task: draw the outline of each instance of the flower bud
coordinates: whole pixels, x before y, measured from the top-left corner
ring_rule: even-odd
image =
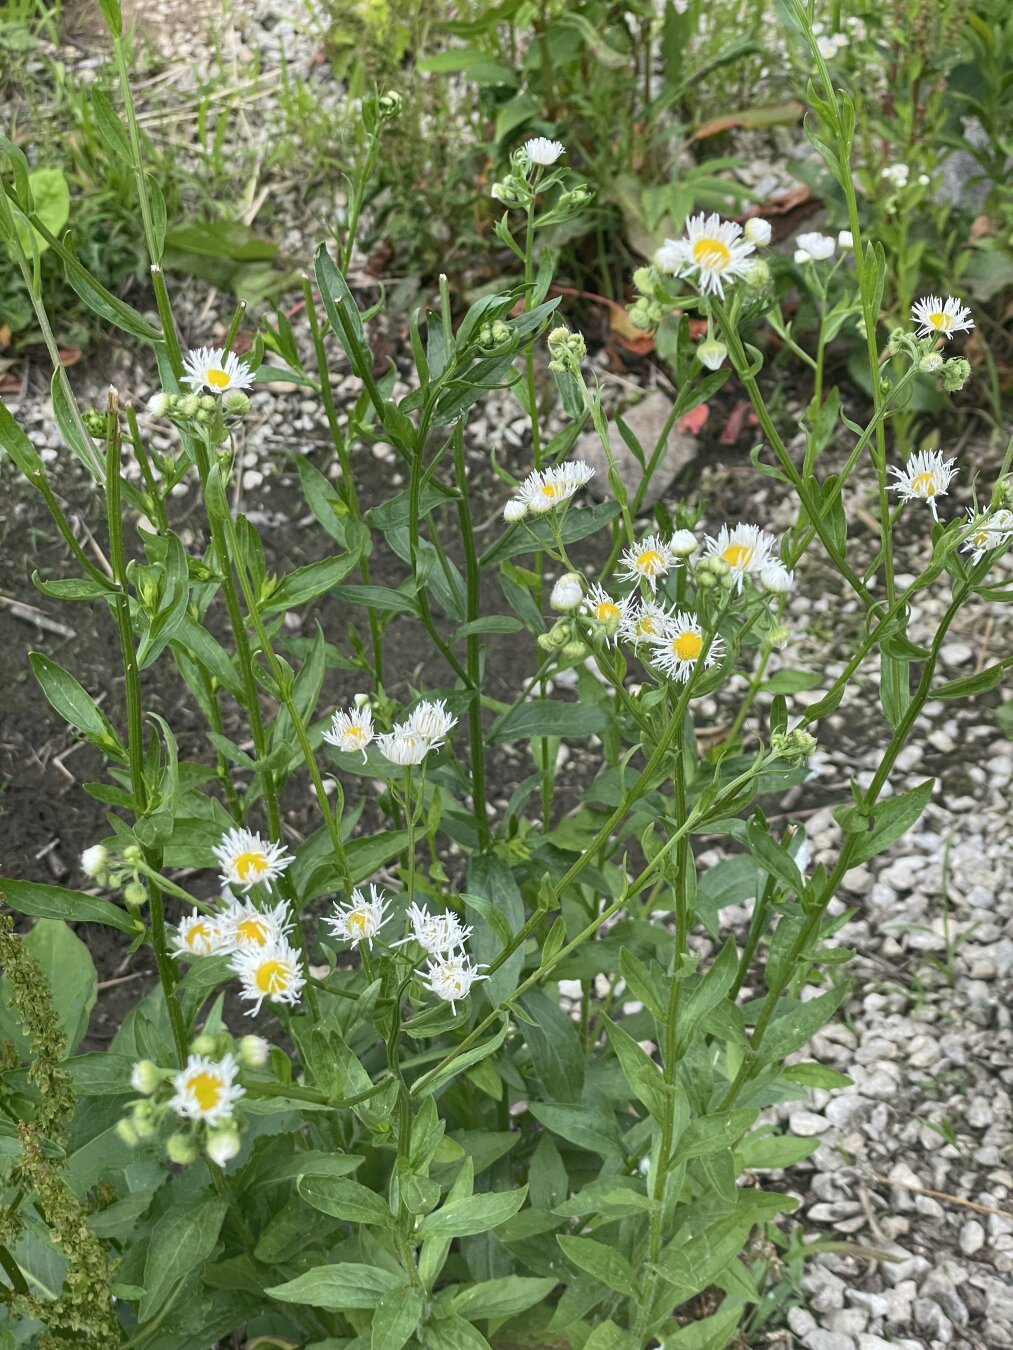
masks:
[[[588,654],[588,649],[585,643],[577,638],[565,643],[560,652],[560,657],[568,663],[575,664],[585,660]]]
[[[654,298],[656,278],[655,268],[645,266],[636,269],[633,274],[632,280],[635,288],[642,297]]]
[[[136,1147],[140,1141],[140,1137],[132,1122],[126,1118],[122,1118],[117,1123],[115,1129],[117,1135],[121,1141],[131,1147]]]
[[[919,361],[919,370],[924,373],[931,374],[937,372],[943,366],[944,360],[940,352],[932,351],[925,354]]]
[[[200,409],[201,403],[199,396],[195,394],[190,394],[179,398],[177,405],[177,412],[180,417],[186,420],[194,418]]]
[[[964,358],[952,358],[944,362],[942,369],[942,377],[943,387],[946,392],[956,392],[963,388],[970,378],[971,374],[970,364]]]
[[[378,117],[384,121],[394,120],[400,116],[403,108],[403,99],[401,94],[396,91],[388,91],[379,97],[376,105]]]
[[[205,1032],[197,1036],[190,1047],[193,1054],[207,1056],[213,1056],[217,1053],[218,1045],[217,1039],[214,1035]]]
[[[146,1100],[134,1103],[132,1110],[132,1118],[131,1123],[138,1139],[143,1140],[151,1138],[155,1132],[155,1112],[151,1102]]]
[[[164,391],[157,391],[149,400],[147,406],[148,411],[151,416],[157,418],[162,418],[169,412],[170,406],[170,397]]]
[[[791,635],[790,629],[784,625],[779,625],[772,628],[767,635],[767,640],[771,648],[779,650],[783,649],[789,640]]]
[[[129,844],[123,850],[123,857],[125,862],[131,866],[139,866],[143,861],[143,854],[141,848],[136,844]]]
[[[576,573],[568,573],[558,579],[553,588],[550,598],[550,605],[554,610],[562,612],[573,611],[579,607],[583,599],[583,588],[581,576]]]
[[[250,1034],[242,1037],[238,1044],[238,1051],[240,1059],[248,1068],[262,1068],[268,1061],[270,1050],[269,1042],[261,1036]]]
[[[647,331],[656,326],[653,317],[652,302],[644,297],[640,297],[627,308],[630,323],[635,328],[641,331]]]
[[[240,1137],[237,1129],[231,1125],[226,1125],[208,1132],[206,1143],[206,1152],[208,1157],[219,1166],[223,1166],[238,1154],[241,1144]]]
[[[130,1080],[132,1088],[137,1092],[147,1095],[153,1094],[161,1083],[162,1077],[157,1067],[151,1060],[144,1059],[137,1062],[133,1067]]]
[[[758,247],[764,247],[770,244],[772,233],[772,227],[768,221],[759,217],[752,217],[746,221],[744,228],[744,235],[747,240]]]
[[[700,589],[711,589],[719,584],[719,577],[714,573],[708,570],[703,570],[697,569],[694,579],[696,586]]]
[[[794,580],[794,573],[777,560],[772,559],[767,561],[760,570],[759,577],[761,584],[766,591],[776,594],[786,594],[791,590]]]
[[[167,1155],[170,1161],[178,1165],[187,1165],[195,1161],[197,1154],[197,1149],[190,1135],[179,1132],[170,1136],[167,1142],[166,1149]]]
[[[843,250],[850,250],[854,248],[853,233],[849,230],[841,230],[838,234],[838,246]]]
[[[696,351],[697,358],[703,366],[712,371],[718,370],[727,357],[727,348],[725,344],[715,339],[708,339],[698,344]]]
[[[247,395],[241,390],[234,390],[226,394],[222,402],[222,408],[226,415],[234,417],[242,417],[249,411],[250,401]]]
[[[762,293],[769,287],[772,275],[770,267],[766,260],[762,258],[748,259],[750,265],[743,275],[743,282],[748,292],[752,294]]]
[[[84,850],[81,856],[81,867],[85,875],[93,879],[99,879],[106,871],[108,856],[105,847],[101,845],[94,845]]]
[[[131,908],[139,908],[146,904],[148,899],[148,891],[143,884],[135,880],[127,885],[124,889],[123,895],[125,904]]]
[[[92,437],[100,439],[105,437],[107,426],[107,417],[100,410],[88,408],[82,412],[82,419],[85,427]]]
[[[792,767],[799,767],[811,756],[817,745],[816,737],[798,727],[791,731],[783,732],[774,732],[771,737],[771,753],[786,760]]]
[[[528,512],[528,505],[523,501],[515,498],[507,501],[503,509],[503,519],[509,523],[514,523],[524,518]]]
[[[680,529],[674,533],[669,543],[669,548],[676,556],[685,558],[690,556],[698,549],[698,542],[693,532],[687,529]]]

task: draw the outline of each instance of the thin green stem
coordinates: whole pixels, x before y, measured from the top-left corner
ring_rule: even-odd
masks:
[[[485,782],[485,743],[483,737],[481,709],[481,687],[482,665],[481,636],[471,632],[466,639],[466,658],[468,678],[473,692],[469,705],[469,741],[471,768],[472,806],[481,849],[488,849],[491,837]],[[458,517],[464,551],[467,592],[467,621],[473,624],[481,615],[481,580],[471,512],[464,447],[463,424],[459,421],[455,427],[452,439],[456,482],[458,490]]]

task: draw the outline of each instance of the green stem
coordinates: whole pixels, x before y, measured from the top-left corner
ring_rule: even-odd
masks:
[[[480,849],[488,849],[491,837],[485,783],[485,745],[483,737],[481,710],[481,638],[476,632],[466,638],[466,657],[468,678],[473,691],[469,706],[469,737],[472,784],[472,802]],[[480,575],[469,496],[464,447],[463,424],[460,420],[454,428],[453,443],[455,474],[458,490],[458,515],[465,558],[467,591],[467,619],[470,624],[480,617],[481,609]]]

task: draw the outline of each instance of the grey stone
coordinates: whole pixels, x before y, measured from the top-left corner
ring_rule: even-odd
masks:
[[[855,1350],[855,1342],[851,1335],[820,1329],[811,1332],[803,1338],[803,1343],[807,1350]]]
[[[659,390],[652,390],[641,401],[621,411],[620,416],[641,445],[647,463],[662,433],[673,406],[668,396]],[[648,509],[663,496],[679,472],[694,459],[697,439],[673,429],[668,435],[667,446],[642,500],[641,510]],[[608,461],[597,432],[589,431],[577,438],[574,451],[575,457],[585,460],[596,472],[589,485],[589,491],[601,500],[611,496],[608,480]],[[609,423],[610,447],[620,478],[631,500],[643,479],[643,470],[626,444],[614,418]]]
[[[835,1311],[828,1316],[828,1325],[830,1330],[852,1336],[857,1336],[865,1330],[869,1320],[868,1313],[860,1308],[849,1308]]]
[[[858,1307],[863,1308],[872,1316],[878,1318],[886,1317],[890,1309],[890,1301],[884,1294],[857,1290],[848,1290],[846,1294],[847,1300]]]
[[[858,1341],[859,1350],[896,1350],[896,1343],[888,1341],[877,1335],[867,1333],[859,1334]]]
[[[787,1314],[788,1326],[797,1337],[804,1337],[817,1328],[816,1319],[808,1309],[801,1307],[792,1307]]]
[[[830,1123],[824,1116],[804,1110],[792,1111],[789,1117],[789,1127],[793,1134],[804,1137],[813,1137],[824,1132],[830,1127]]]

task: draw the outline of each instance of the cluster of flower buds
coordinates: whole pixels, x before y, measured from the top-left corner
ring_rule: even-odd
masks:
[[[102,886],[115,887],[122,886],[124,903],[130,908],[138,909],[148,901],[148,891],[137,869],[143,858],[140,850],[135,844],[124,849],[123,859],[125,867],[111,866],[107,850],[102,844],[87,847],[81,855],[80,866],[85,875]]]
[[[799,728],[788,731],[774,731],[771,737],[771,753],[776,757],[787,761],[791,767],[800,767],[805,763],[815,750],[817,742],[813,735]]]
[[[237,1043],[228,1032],[202,1033],[193,1042],[185,1065],[181,1070],[163,1069],[147,1058],[134,1063],[130,1086],[140,1095],[116,1126],[118,1137],[131,1148],[154,1138],[168,1118],[183,1124],[166,1139],[165,1150],[170,1161],[179,1165],[191,1164],[202,1153],[221,1167],[237,1155],[241,1147],[240,1126],[235,1107],[246,1091],[237,1081],[241,1068],[262,1068],[267,1062],[271,1048],[263,1038],[253,1035],[243,1037]]]
[[[594,188],[584,181],[574,180],[566,187],[564,179],[558,174],[551,172],[559,159],[565,154],[565,147],[561,142],[540,136],[530,139],[512,153],[509,173],[492,184],[490,195],[509,209],[527,209],[545,188],[554,184],[563,186],[563,190],[553,201],[546,213],[540,216],[537,223],[541,226],[558,223],[572,218],[594,197]]]
[[[502,319],[479,326],[476,338],[477,344],[485,355],[506,355],[516,349],[520,341],[520,334]]]
[[[580,333],[572,332],[562,324],[549,332],[547,340],[550,355],[549,370],[560,374],[568,372],[578,377],[581,365],[586,356],[586,342]]]
[[[174,395],[159,391],[148,402],[148,413],[155,418],[167,418],[179,425],[187,426],[210,427],[222,416],[230,421],[239,419],[246,415],[250,407],[250,400],[242,390],[234,390],[227,393],[220,399],[210,394],[193,393]]]

